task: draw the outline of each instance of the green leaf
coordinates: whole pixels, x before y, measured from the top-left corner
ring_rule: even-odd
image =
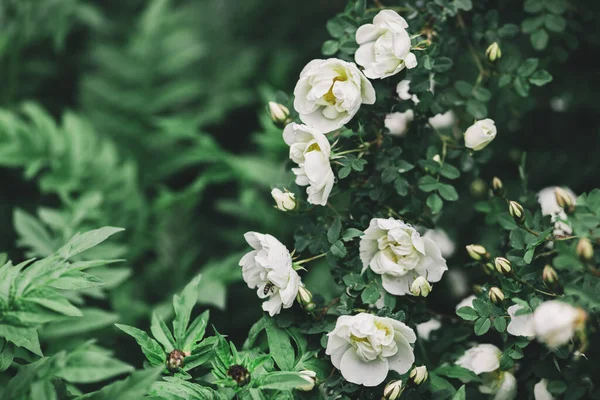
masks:
[[[429,196],[428,197],[426,201],[427,206],[430,208],[432,213],[436,214],[440,212],[443,206],[443,200],[435,193],[434,193]]]
[[[491,99],[492,95],[492,94],[489,90],[485,88],[480,86],[476,86],[473,90],[473,97],[478,100],[482,102],[487,102]]]
[[[45,288],[39,288],[28,293],[26,297],[22,298],[22,302],[29,302],[34,303],[67,316],[78,317],[82,316],[81,311],[70,303],[66,298],[61,296],[53,289],[47,287]]]
[[[548,43],[549,37],[548,33],[543,29],[539,29],[533,33],[530,37],[530,40],[534,49],[538,50],[542,50],[545,49]]]
[[[459,308],[456,312],[456,314],[460,317],[465,320],[472,321],[479,319],[479,315],[476,311],[476,310],[470,307],[466,306]]]
[[[21,347],[30,351],[36,355],[43,357],[42,351],[41,350],[37,332],[34,328],[29,328],[4,324],[0,322],[0,338],[3,338],[12,343],[18,347]]]
[[[300,374],[296,372],[290,372],[279,371],[268,373],[259,377],[256,382],[256,386],[262,389],[283,390],[290,390],[307,385],[307,380]]]
[[[92,288],[97,287],[104,286],[104,282],[95,276],[79,271],[70,271],[54,281],[48,285],[54,288],[64,290],[79,290]]]
[[[427,175],[422,177],[421,177],[418,182],[418,186],[421,190],[425,192],[429,192],[437,190],[439,184],[437,180],[431,176]]]
[[[565,18],[559,15],[553,14],[546,14],[544,18],[544,23],[547,29],[554,32],[561,32],[565,30],[566,26],[566,22]]]
[[[291,343],[289,334],[283,329],[277,327],[273,319],[269,319],[266,328],[268,347],[271,355],[278,367],[283,371],[290,371],[294,368],[295,353]]]
[[[132,366],[123,362],[116,358],[113,353],[100,347],[87,343],[67,355],[65,366],[59,369],[55,375],[69,382],[85,384],[103,381],[135,370]]]
[[[454,3],[457,9],[466,11],[470,11],[472,8],[472,0],[454,0]]]
[[[149,369],[137,371],[130,375],[127,379],[115,382],[107,386],[96,392],[86,394],[77,398],[79,400],[124,400],[139,399],[145,396],[153,382],[157,380],[164,368],[152,368],[154,369]]]
[[[370,284],[365,287],[361,294],[361,299],[364,303],[369,304],[375,304],[377,301],[381,296],[381,294],[378,287],[374,284]]]
[[[524,10],[529,13],[537,13],[541,11],[544,7],[544,0],[526,0],[524,3]]]
[[[466,392],[465,385],[462,385],[453,397],[452,400],[466,400]]]
[[[58,338],[79,335],[110,326],[119,320],[117,314],[94,308],[81,309],[83,316],[77,318],[63,317],[44,326],[41,332],[41,336],[45,339]]]
[[[151,325],[150,329],[153,336],[163,347],[166,353],[169,353],[175,349],[175,341],[172,334],[164,321],[155,310],[152,314]]]
[[[337,241],[340,237],[341,229],[341,219],[336,217],[330,226],[327,233],[327,237],[330,244],[332,244]]]
[[[347,40],[342,42],[339,47],[339,50],[346,53],[355,53],[359,46],[355,40],[351,39],[352,40]]]
[[[457,179],[460,175],[460,171],[455,167],[449,164],[445,163],[441,166],[440,170],[440,174],[446,178],[451,179]]]
[[[436,72],[445,72],[452,68],[453,64],[453,60],[447,57],[440,57],[435,59],[433,66],[433,70]]]
[[[342,258],[346,256],[347,252],[346,248],[341,240],[337,241],[331,245],[330,250],[331,254],[338,258]]]
[[[193,321],[186,333],[181,350],[191,352],[199,341],[201,341],[204,337],[209,318],[209,310],[206,310],[199,316]]]
[[[181,347],[185,337],[185,333],[187,329],[193,307],[196,305],[198,296],[198,286],[201,279],[201,275],[197,275],[191,282],[187,284],[181,293],[181,296],[177,295],[173,295],[173,308],[175,312],[175,318],[173,321],[173,332],[176,344]]]
[[[82,234],[78,233],[65,245],[56,252],[65,259],[68,259],[74,256],[100,244],[113,235],[124,230],[123,228],[108,227],[104,227],[99,229],[93,230]]]
[[[464,382],[481,382],[481,378],[471,371],[465,368],[461,367],[457,365],[445,365],[440,367],[439,367],[434,370],[435,374],[451,378],[458,379]]]
[[[498,87],[502,88],[503,87],[507,86],[512,80],[512,76],[508,74],[504,74],[500,76],[498,83]]]
[[[341,168],[340,168],[338,172],[338,175],[339,179],[343,179],[347,177],[350,173],[352,171],[350,167],[349,166],[345,166]]]
[[[325,42],[324,42],[321,49],[322,54],[326,56],[330,56],[336,54],[339,49],[339,42],[336,40],[329,40]]]
[[[528,77],[535,71],[539,64],[539,59],[535,58],[529,58],[523,62],[517,70],[517,74],[524,77]]]
[[[494,326],[497,331],[501,333],[505,331],[507,326],[507,322],[505,318],[501,317],[498,317],[494,319]]]
[[[474,331],[476,335],[480,336],[483,335],[488,332],[491,326],[491,322],[489,318],[479,318],[475,323],[474,327]]]
[[[163,365],[166,360],[166,355],[159,343],[155,340],[149,337],[147,333],[137,328],[131,326],[119,324],[115,324],[116,327],[134,338],[150,363],[154,366]]]
[[[469,83],[465,81],[456,81],[454,85],[456,89],[462,97],[468,98],[471,94],[473,89],[473,86]]]
[[[527,97],[529,93],[529,85],[525,79],[521,77],[516,77],[513,84],[516,92],[521,96],[523,97]]]
[[[477,100],[473,99],[469,99],[467,102],[466,106],[467,112],[469,112],[474,118],[478,119],[482,119],[486,117],[488,112],[487,107],[485,104]]]
[[[364,232],[355,228],[349,228],[343,233],[342,238],[343,241],[347,242],[357,237],[360,237],[364,235]]]
[[[440,183],[438,187],[438,191],[441,196],[446,200],[450,201],[454,201],[458,200],[459,196],[456,190],[452,185]]]
[[[553,79],[552,75],[551,75],[545,70],[538,70],[533,73],[529,78],[529,82],[534,85],[538,86],[542,86],[552,81]]]

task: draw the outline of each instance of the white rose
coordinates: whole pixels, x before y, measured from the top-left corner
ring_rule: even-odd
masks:
[[[402,221],[391,218],[387,219],[374,218],[360,240],[360,257],[363,264],[363,272],[370,267],[373,272],[382,276],[382,286],[389,293],[395,295],[411,294],[410,289],[413,282],[417,277],[422,276],[430,282],[438,282],[447,268],[446,262],[437,246],[431,239],[423,237],[412,227]]]
[[[431,239],[437,245],[440,250],[443,257],[447,258],[451,257],[454,253],[456,248],[455,244],[445,231],[440,228],[435,228],[437,229],[428,230],[424,233],[423,237]]]
[[[361,313],[353,316],[340,316],[337,320],[334,330],[328,334],[326,354],[331,356],[331,360],[334,366],[339,369],[346,380],[353,383],[368,386],[377,386],[385,380],[390,370],[403,374],[409,371],[413,364],[415,359],[411,344],[416,341],[416,336],[414,331],[403,323],[390,318],[380,317],[365,313]]]
[[[292,267],[292,260],[288,249],[271,235],[252,232],[247,232],[244,236],[246,241],[254,250],[244,255],[238,264],[242,267],[243,278],[250,289],[257,288],[258,297],[262,299],[269,298],[262,305],[263,310],[269,312],[270,316],[277,314],[284,308],[290,308],[294,302],[299,289],[302,284],[299,276]]]
[[[397,112],[391,113],[386,115],[384,122],[385,127],[386,127],[391,135],[399,136],[401,137],[405,136],[408,130],[409,125],[414,119],[414,114],[412,110],[408,110],[404,112]]]
[[[546,379],[541,379],[534,387],[534,399],[537,400],[553,400],[555,399],[549,391],[548,392],[547,385],[548,383]]]
[[[493,372],[499,368],[499,359],[501,355],[501,352],[499,348],[491,344],[480,344],[467,350],[464,355],[459,358],[456,362],[456,364],[473,372],[478,375],[482,373]]]
[[[271,194],[276,203],[277,208],[282,211],[289,211],[295,209],[296,205],[296,202],[294,194],[290,192],[284,192],[277,188],[274,188],[271,192]]]
[[[466,353],[456,361],[456,364],[473,372],[478,375],[481,375],[482,383],[479,387],[479,391],[486,394],[494,394],[493,400],[513,400],[516,396],[517,384],[514,376],[507,372],[499,371],[499,361],[501,354],[501,350],[497,347],[491,344],[480,344],[464,352]]]
[[[463,307],[473,307],[473,300],[477,298],[476,297],[475,295],[470,295],[459,302],[455,307],[456,311],[457,310]]]
[[[464,136],[465,142],[465,146],[475,151],[479,151],[488,145],[496,137],[497,131],[494,121],[490,118],[482,120],[476,122],[466,130]]]
[[[301,72],[299,80],[294,90],[294,107],[299,114],[301,119],[304,123],[325,133],[340,128],[352,119],[362,104],[374,104],[376,95],[372,85],[355,64],[332,58],[325,60],[317,59],[308,63]]]
[[[376,79],[388,77],[396,74],[405,68],[414,68],[417,64],[416,56],[411,51],[411,39],[406,29],[409,25],[402,17],[392,10],[382,10],[373,18],[373,24],[365,24],[356,31],[356,40],[360,47],[355,54],[355,62],[364,67],[364,74],[371,79]]]
[[[443,129],[451,127],[456,123],[456,117],[455,113],[451,110],[450,110],[445,113],[441,114],[437,114],[429,119],[428,121],[431,126],[436,129]]]
[[[493,374],[484,374],[483,383],[479,387],[480,392],[493,395],[492,400],[512,400],[516,398],[517,392],[517,381],[513,374],[509,372],[498,372]]]
[[[307,186],[308,202],[312,204],[322,205],[326,205],[328,197],[332,190],[335,178],[329,160],[331,152],[331,147],[329,142],[325,135],[318,131],[305,125],[291,123],[286,126],[283,133],[284,140],[290,147],[289,157],[300,167],[291,169],[296,176],[296,184],[303,186]]]
[[[537,339],[552,348],[557,348],[569,342],[575,333],[576,329],[582,325],[585,321],[586,315],[584,311],[561,301],[554,300],[543,303],[533,312],[534,328]]]
[[[441,321],[432,318],[428,321],[416,325],[417,334],[419,338],[428,341],[431,333],[432,332],[442,327]]]
[[[508,324],[507,331],[510,335],[519,336],[531,337],[535,336],[535,330],[533,318],[533,314],[532,313],[520,315],[516,316],[516,312],[524,308],[523,306],[516,304],[509,307],[507,311],[511,319],[510,323]]]
[[[420,101],[417,95],[415,94],[411,94],[410,91],[410,80],[404,80],[400,81],[397,85],[396,90],[398,97],[403,100],[412,100],[414,104],[418,104]]]
[[[553,233],[557,236],[568,235],[572,234],[572,228],[567,222],[567,216],[563,208],[558,205],[555,193],[556,186],[545,188],[539,191],[537,197],[539,205],[540,204],[543,215],[551,216],[551,221],[554,223],[555,229]],[[575,204],[578,196],[569,188],[563,187],[564,192],[571,197]]]

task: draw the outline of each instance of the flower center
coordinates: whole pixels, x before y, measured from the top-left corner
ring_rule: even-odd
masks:
[[[318,143],[314,142],[307,147],[305,151],[307,153],[313,151],[321,151],[321,149]]]
[[[348,77],[344,75],[342,76],[338,76],[334,78],[332,84],[329,89],[329,90],[323,97],[324,100],[330,103],[335,103],[336,99],[335,95],[333,93],[333,88],[335,84],[336,81],[347,81]]]

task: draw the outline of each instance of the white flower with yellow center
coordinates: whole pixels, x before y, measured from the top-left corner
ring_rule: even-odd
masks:
[[[372,85],[354,63],[350,63],[338,59],[332,58],[325,60],[319,59],[309,62],[302,71],[298,82],[294,90],[294,107],[299,114],[300,118],[304,123],[325,133],[330,132],[343,126],[352,119],[362,104],[374,104],[376,96]]]
[[[370,225],[361,238],[360,247],[360,255],[363,265],[363,272],[368,268],[382,277],[382,286],[389,294],[400,295],[411,294],[410,288],[417,277],[423,277],[429,282],[438,282],[447,268],[446,262],[442,256],[439,248],[431,239],[421,236],[414,228],[400,220],[375,218],[371,220]]]
[[[344,379],[350,382],[366,386],[377,386],[385,380],[390,370],[403,374],[409,371],[413,364],[415,359],[411,345],[416,341],[415,332],[405,324],[390,318],[380,317],[365,313],[361,313],[353,316],[340,316],[337,320],[334,330],[328,334],[326,354],[331,356],[331,360],[334,366],[340,370]]]
[[[262,299],[269,299],[262,304],[263,310],[269,312],[270,316],[280,313],[282,308],[290,308],[293,304],[299,289],[302,284],[299,276],[292,266],[291,256],[286,247],[271,235],[252,232],[247,232],[244,236],[248,244],[254,249],[243,256],[239,263],[242,268],[243,279],[251,289],[257,288],[258,297]]]
[[[296,176],[296,184],[302,186],[308,186],[307,190],[308,200],[309,203],[319,205],[326,205],[328,197],[333,187],[335,178],[330,164],[331,146],[326,136],[317,130],[304,125],[292,123],[286,126],[283,133],[284,140],[290,147],[289,156],[291,160],[298,164],[298,168],[293,168],[292,170]]]

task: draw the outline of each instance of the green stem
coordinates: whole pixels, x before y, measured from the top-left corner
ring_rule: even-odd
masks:
[[[458,24],[464,35],[466,40],[469,51],[477,67],[479,73],[476,84],[482,83],[481,82],[486,73],[482,63],[477,52],[471,42],[463,19],[461,13],[457,13],[457,18]]]
[[[516,277],[513,278],[522,284],[530,287],[534,290],[542,294],[544,294],[553,297],[558,297],[556,294],[548,292],[538,289],[530,283],[522,280]]]
[[[306,259],[295,262],[293,263],[296,265],[301,265],[309,262],[323,257],[326,256],[327,253],[323,253]]]

